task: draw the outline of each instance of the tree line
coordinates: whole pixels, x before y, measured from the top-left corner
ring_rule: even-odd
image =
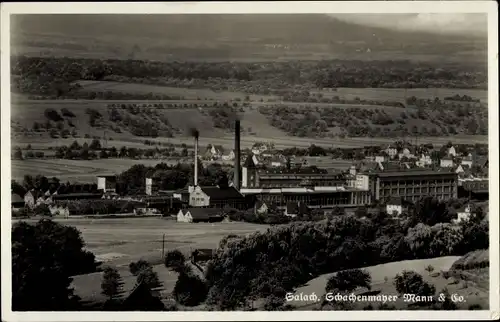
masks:
[[[394,261],[455,255],[462,255],[472,250],[488,248],[488,224],[479,217],[462,224],[457,228],[446,223],[438,223],[431,226],[422,223],[412,226],[410,222],[403,224],[391,220],[381,214],[373,218],[360,219],[353,216],[340,216],[325,221],[296,223],[273,227],[265,233],[256,233],[247,237],[228,237],[221,241],[213,259],[209,262],[206,273],[206,277],[209,288],[207,302],[219,310],[232,310],[250,306],[252,301],[259,298],[281,297],[313,278],[325,273],[375,265]],[[428,213],[434,211],[428,208],[423,212]]]
[[[363,61],[343,61],[339,60],[325,61],[247,63],[239,62],[208,63],[202,62],[160,62],[129,60],[114,60],[13,56],[11,60],[12,90],[18,93],[55,97],[60,97],[80,95],[79,86],[75,81],[80,80],[115,80],[129,82],[146,81],[160,85],[162,80],[167,80],[171,83],[182,83],[182,87],[194,80],[202,81],[204,88],[213,88],[219,90],[230,90],[247,88],[246,92],[251,93],[258,91],[269,94],[273,90],[278,90],[293,86],[328,88],[346,87],[357,88],[423,88],[434,87],[457,88],[487,88],[487,71],[482,67],[467,67],[457,64],[436,65],[431,63],[414,63],[407,61],[377,61],[368,63]],[[105,96],[106,90],[99,95]]]

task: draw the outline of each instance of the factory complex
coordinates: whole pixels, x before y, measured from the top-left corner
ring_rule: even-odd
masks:
[[[390,162],[378,160],[375,167],[365,167],[354,165],[344,171],[328,171],[315,167],[303,167],[286,160],[263,162],[260,150],[255,149],[242,160],[240,145],[240,122],[236,120],[234,143],[234,175],[228,186],[202,186],[198,184],[198,164],[199,156],[198,145],[199,133],[194,130],[194,175],[193,182],[183,189],[175,191],[163,191],[159,190],[154,178],[147,177],[140,180],[145,180],[145,189],[139,194],[124,196],[117,194],[117,177],[112,175],[97,177],[97,186],[93,192],[67,195],[47,194],[40,196],[28,196],[30,204],[57,200],[80,199],[103,199],[136,202],[134,212],[149,213],[177,216],[179,221],[219,221],[221,209],[254,210],[264,213],[270,209],[278,210],[289,216],[298,215],[302,212],[312,210],[330,212],[337,207],[350,209],[377,204],[386,204],[388,210],[400,207],[400,203],[413,203],[424,197],[431,196],[441,200],[464,197],[488,200],[488,180],[479,178],[459,179],[460,171],[449,166],[412,168],[400,166],[389,166]],[[29,202],[26,198],[16,198],[16,202]],[[404,157],[408,156],[408,151],[403,151]]]

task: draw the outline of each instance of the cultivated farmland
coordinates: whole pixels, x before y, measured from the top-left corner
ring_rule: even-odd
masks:
[[[120,159],[81,160],[55,159],[31,159],[29,160],[11,160],[11,167],[12,179],[22,181],[24,175],[43,175],[47,177],[56,177],[63,181],[90,183],[96,183],[96,176],[103,175],[108,175],[121,173],[136,164],[142,164],[146,166],[154,166],[160,163],[176,164],[179,160],[148,160]]]

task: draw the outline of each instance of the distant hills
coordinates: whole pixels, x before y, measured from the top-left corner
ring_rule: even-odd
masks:
[[[485,60],[487,38],[462,35],[448,35],[419,32],[400,31],[351,23],[322,14],[292,15],[263,14],[259,15],[231,15],[11,15],[12,46],[15,52],[34,54],[38,51],[45,55],[82,55],[85,50],[111,57],[166,59],[199,58],[220,59],[243,58],[320,59],[329,58],[386,59],[392,55],[396,58],[440,57],[448,58],[452,55],[468,60]]]

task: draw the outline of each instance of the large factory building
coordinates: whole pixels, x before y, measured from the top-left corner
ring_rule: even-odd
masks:
[[[255,155],[249,155],[242,165],[240,161],[240,123],[236,120],[235,129],[235,158],[233,187],[198,187],[198,162],[194,162],[195,166],[194,180],[193,185],[175,195],[179,199],[189,203],[190,207],[221,208],[228,206],[240,209],[250,208],[255,202],[273,204],[283,209],[290,203],[299,203],[304,204],[311,208],[332,209],[336,207],[356,207],[370,205],[377,201],[385,202],[395,196],[410,202],[415,202],[423,197],[434,196],[442,200],[457,198],[458,186],[457,173],[443,169],[437,170],[389,169],[357,173],[356,167],[352,167],[348,173],[329,173],[325,170],[314,168],[293,168],[289,166],[277,168],[267,167],[260,162]],[[195,135],[195,161],[198,157],[198,131]]]
[[[273,203],[280,207],[284,207],[290,202],[301,202],[312,208],[322,208],[326,209],[336,207],[354,207],[371,203],[371,193],[369,189],[368,180],[356,180],[364,184],[349,184],[346,175],[342,173],[329,173],[324,170],[318,169],[288,169],[284,168],[276,169],[268,169],[258,166],[254,156],[250,155],[243,164],[242,173],[242,182],[240,192],[245,195],[251,195],[260,201]]]
[[[424,197],[433,196],[441,200],[445,200],[453,198],[457,198],[458,186],[458,176],[455,172],[444,169],[440,170],[431,170],[410,169],[403,171],[381,171],[370,175],[370,188],[376,200],[386,200],[392,197],[401,197],[407,201],[414,202]]]

